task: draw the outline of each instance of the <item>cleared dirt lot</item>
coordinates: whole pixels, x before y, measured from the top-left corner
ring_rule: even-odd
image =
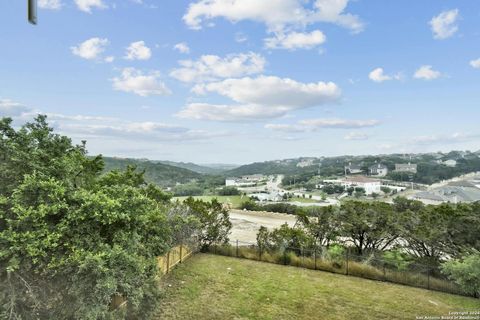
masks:
[[[256,235],[261,225],[264,226],[271,230],[279,227],[286,222],[290,226],[294,225],[296,221],[296,216],[278,213],[253,211],[231,210],[230,213],[230,219],[233,225],[229,240],[233,243],[237,240],[244,242],[256,243]]]

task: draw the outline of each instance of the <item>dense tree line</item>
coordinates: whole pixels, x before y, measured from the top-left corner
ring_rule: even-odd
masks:
[[[424,205],[420,202],[397,197],[393,203],[349,201],[339,206],[312,207],[298,211],[297,225],[293,228],[286,225],[270,232],[263,228],[259,230],[258,246],[262,248],[279,249],[289,246],[294,250],[301,248],[312,250],[328,250],[333,245],[340,245],[351,250],[355,256],[377,256],[398,267],[410,263],[417,263],[427,266],[438,273],[443,272],[464,286],[469,282],[469,292],[480,294],[480,278],[480,203],[466,204],[443,204],[439,206]]]
[[[229,231],[228,214],[218,202],[203,203],[190,200],[185,204],[171,203],[171,197],[156,186],[146,182],[143,172],[129,166],[122,171],[114,170],[103,174],[104,164],[102,156],[88,157],[85,144],[73,145],[69,138],[53,133],[44,116],[39,116],[16,131],[8,117],[0,121],[0,317],[8,319],[148,319],[156,307],[159,297],[157,256],[163,255],[173,246],[185,241],[200,242],[202,246],[224,242]],[[112,310],[111,302],[114,297],[121,297],[127,301],[125,308]]]

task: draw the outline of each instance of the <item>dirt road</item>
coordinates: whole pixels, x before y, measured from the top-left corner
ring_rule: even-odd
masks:
[[[264,226],[271,230],[279,227],[286,222],[290,226],[294,225],[296,221],[296,216],[278,213],[265,212],[232,210],[230,212],[230,219],[233,225],[231,233],[229,237],[231,242],[233,243],[237,240],[244,242],[251,242],[252,244],[256,242],[256,235],[261,225]]]

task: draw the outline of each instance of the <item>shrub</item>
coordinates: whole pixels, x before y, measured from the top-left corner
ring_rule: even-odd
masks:
[[[480,253],[476,253],[468,256],[461,260],[455,260],[449,261],[443,264],[442,268],[442,272],[447,275],[451,279],[455,281],[466,293],[473,295],[476,297],[480,297]]]

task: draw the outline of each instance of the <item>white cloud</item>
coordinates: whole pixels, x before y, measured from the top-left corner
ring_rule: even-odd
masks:
[[[244,34],[241,32],[237,32],[235,35],[235,41],[239,43],[242,43],[248,40],[248,37]]]
[[[303,49],[311,49],[325,42],[326,38],[324,34],[319,30],[315,30],[309,33],[295,32],[291,32],[287,34],[282,33],[278,33],[273,37],[265,39],[265,47],[272,49],[286,49],[290,50]]]
[[[159,81],[160,73],[158,72],[152,72],[148,74],[144,74],[140,71],[134,68],[124,68],[122,72],[120,77],[116,77],[112,79],[113,85],[114,90],[128,92],[137,94],[144,97],[152,95],[167,95],[172,93],[166,86],[163,82]]]
[[[308,132],[317,131],[321,129],[352,129],[365,128],[377,126],[381,123],[377,120],[353,120],[333,118],[323,118],[319,119],[310,119],[298,121],[296,124],[268,124],[264,127],[275,131],[288,132]],[[347,135],[344,139],[354,140],[352,139],[359,140],[360,137],[365,138],[363,133],[354,132]]]
[[[191,3],[186,13],[183,17],[184,22],[192,29],[201,29],[202,25],[205,21],[221,17],[233,22],[237,22],[243,20],[250,20],[264,23],[270,31],[283,31],[288,28],[301,28],[306,25],[321,22],[327,22],[337,24],[347,28],[355,32],[359,32],[363,30],[363,24],[357,16],[350,14],[344,12],[348,4],[349,0],[317,0],[313,1],[307,0],[271,0],[267,1],[251,0],[200,0],[193,3]]]
[[[79,45],[71,47],[71,50],[73,54],[85,59],[91,60],[95,60],[100,58],[101,54],[105,51],[109,43],[108,39],[103,39],[96,37],[85,41]]]
[[[38,7],[44,9],[58,10],[59,9],[62,7],[62,3],[61,0],[39,0],[38,3]]]
[[[471,60],[470,63],[470,64],[473,68],[480,69],[480,58],[479,58],[475,60]]]
[[[366,140],[370,137],[366,134],[361,132],[351,132],[344,136],[345,141],[346,140]]]
[[[147,60],[151,58],[152,54],[151,50],[150,48],[146,46],[144,41],[136,41],[138,42],[133,42],[127,47],[126,52],[125,59],[130,60]]]
[[[418,68],[414,74],[414,78],[418,79],[429,80],[433,80],[439,78],[442,74],[438,71],[433,70],[431,65],[423,65],[419,69]]]
[[[369,73],[368,76],[370,79],[371,80],[375,82],[382,82],[394,79],[399,80],[400,80],[401,77],[400,74],[397,74],[393,76],[386,75],[383,70],[383,68],[376,68]]]
[[[75,2],[79,10],[89,13],[91,13],[92,8],[103,9],[107,8],[107,7],[103,2],[102,0],[75,0]]]
[[[175,115],[179,117],[191,119],[216,121],[235,122],[253,121],[264,120],[279,117],[285,115],[289,110],[289,108],[283,107],[266,107],[259,105],[252,104],[248,105],[217,105],[205,103],[192,103],[187,105],[187,106]]]
[[[351,120],[332,118],[327,119],[311,119],[303,120],[299,121],[299,124],[308,127],[317,129],[322,128],[341,128],[345,129],[352,128],[358,128],[373,127],[379,125],[381,121],[375,120]]]
[[[454,144],[472,141],[478,141],[480,134],[464,133],[457,132],[452,134],[444,135],[431,135],[419,136],[412,138],[412,143],[419,145],[447,144]]]
[[[182,42],[181,43],[177,43],[174,47],[175,50],[179,51],[179,52],[184,54],[188,54],[190,53],[190,49],[186,42]]]
[[[28,112],[32,109],[24,105],[13,101],[8,99],[0,99],[0,117],[16,117]]]
[[[113,56],[109,56],[105,58],[104,61],[108,63],[112,63],[115,59],[115,57]]]
[[[255,78],[246,77],[238,79],[227,79],[223,81],[194,86],[193,91],[199,94],[204,94],[212,92],[231,99],[238,104],[230,104],[218,105],[206,103],[193,103],[188,105],[176,115],[180,117],[202,120],[227,121],[255,121],[281,117],[287,115],[291,111],[298,109],[311,107],[338,102],[341,92],[337,85],[331,82],[305,83],[298,82],[291,79],[268,76],[260,76]]]
[[[458,31],[458,27],[456,23],[459,13],[459,9],[452,9],[454,10],[445,11],[441,13],[437,16],[433,17],[429,23],[435,39],[443,40],[448,38],[454,35]]]
[[[201,84],[194,87],[193,91],[197,93],[204,94],[208,92],[214,92],[229,98],[237,102],[244,104],[256,104],[266,106],[282,106],[290,108],[301,108],[321,105],[337,101],[342,93],[339,88],[334,82],[303,83],[287,78],[281,78],[273,76],[262,76],[254,78],[248,77],[237,79],[227,79],[222,81],[205,84]]]
[[[252,52],[247,53],[233,54],[228,55],[224,58],[214,55],[203,55],[197,60],[185,60],[179,61],[181,68],[175,69],[170,73],[172,77],[183,82],[192,82],[213,81],[223,78],[238,77],[260,73],[264,70],[266,62],[263,56]]]

